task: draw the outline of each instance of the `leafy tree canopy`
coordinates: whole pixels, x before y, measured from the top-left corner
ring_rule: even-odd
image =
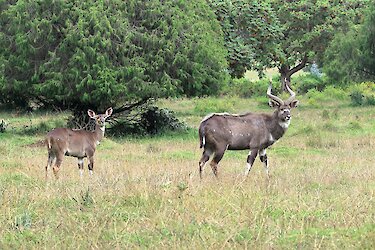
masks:
[[[224,32],[226,45],[229,53],[228,57],[231,74],[240,78],[246,70],[254,69],[260,72],[266,67],[278,66],[284,89],[286,83],[290,81],[292,75],[300,70],[310,63],[316,61],[321,65],[323,61],[323,55],[329,43],[333,38],[335,33],[340,30],[347,30],[350,23],[361,21],[361,11],[367,4],[369,0],[293,0],[289,1],[273,0],[266,1],[252,0],[209,0],[210,4],[215,12]]]
[[[221,24],[225,37],[225,44],[228,50],[228,59],[230,72],[233,77],[242,77],[247,69],[253,69],[261,71],[268,67],[274,66],[273,56],[278,49],[277,44],[282,37],[282,33],[281,26],[274,12],[269,3],[263,1],[243,0],[210,0],[210,5],[214,10]]]
[[[358,25],[354,25],[347,31],[338,32],[326,52],[325,57],[324,71],[331,80],[344,84],[348,84],[356,81],[369,80],[375,79],[375,1],[372,0],[370,7],[365,13],[364,23]]]
[[[167,96],[185,95],[192,96],[216,93],[220,86],[227,81],[225,51],[219,25],[205,0],[189,1],[159,0],[141,1],[134,0],[88,1],[18,0],[20,1],[2,0],[0,6],[0,102],[21,106],[28,106],[31,102],[47,106],[84,110],[88,108],[103,110],[109,106],[118,107],[145,99]]]
[[[275,60],[278,64],[278,67],[284,86],[286,83],[284,79],[289,82],[292,75],[306,66],[306,64],[316,61],[321,64],[323,63],[323,55],[330,42],[333,38],[335,33],[340,30],[346,30],[351,23],[360,21],[361,17],[361,9],[365,7],[366,0],[361,1],[351,0],[337,0],[333,1],[321,0],[284,1],[276,0],[271,0],[272,5],[275,10],[282,25],[283,33],[283,39],[279,41],[280,48],[279,53],[275,55]]]

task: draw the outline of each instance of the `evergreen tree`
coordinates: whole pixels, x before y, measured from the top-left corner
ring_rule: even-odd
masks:
[[[46,106],[53,106],[63,109],[84,110],[88,108],[102,110],[109,106],[119,107],[151,98],[185,95],[190,96],[213,94],[227,81],[225,51],[219,25],[205,0],[187,1],[159,0],[141,1],[137,0],[85,1],[21,0],[17,1],[3,0],[0,5],[0,102],[20,106],[25,106],[35,103]]]

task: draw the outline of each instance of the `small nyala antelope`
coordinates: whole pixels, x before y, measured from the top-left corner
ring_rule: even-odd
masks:
[[[287,86],[290,97],[284,101],[278,97],[271,94],[272,83],[271,81],[267,93],[269,100],[269,105],[276,109],[273,114],[248,113],[241,115],[237,115],[225,113],[216,113],[206,116],[201,122],[199,127],[200,147],[204,149],[202,156],[199,162],[199,172],[202,179],[202,170],[212,154],[214,155],[210,165],[215,176],[217,176],[217,167],[226,150],[250,150],[247,159],[247,166],[245,176],[249,173],[257,155],[260,154],[260,161],[263,162],[268,178],[269,173],[266,149],[273,144],[284,135],[290,123],[291,117],[291,109],[297,107],[298,102],[295,98],[295,93]]]
[[[108,108],[105,113],[96,115],[94,111],[88,109],[88,114],[90,118],[95,119],[96,122],[95,131],[78,130],[74,130],[66,128],[56,128],[49,132],[46,137],[46,143],[48,151],[48,160],[46,168],[46,178],[47,178],[49,167],[56,161],[53,171],[57,179],[58,177],[58,173],[60,169],[64,155],[78,158],[78,165],[81,177],[83,173],[83,160],[86,156],[89,161],[88,167],[90,174],[92,174],[94,163],[94,155],[96,147],[104,136],[106,119],[112,114],[113,110],[112,108]]]

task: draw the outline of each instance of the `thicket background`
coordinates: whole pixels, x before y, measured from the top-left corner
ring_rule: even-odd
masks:
[[[346,87],[359,82],[372,81],[374,77],[374,0],[351,1],[276,1],[225,0],[165,1],[88,1],[54,1],[0,0],[0,103],[3,107],[29,110],[36,109],[72,110],[74,115],[79,116],[89,108],[101,111],[112,105],[116,113],[127,112],[123,117],[127,120],[132,109],[143,108],[139,113],[150,111],[150,100],[168,97],[186,97],[233,94],[244,96],[263,94],[267,81],[251,82],[242,77],[251,69],[263,77],[268,68],[275,68],[279,76],[275,81],[285,85],[288,81],[300,93],[305,93],[311,89],[322,90],[327,86]],[[312,66],[318,70],[306,79],[291,79],[293,74],[311,70]],[[357,89],[363,96],[365,90]]]

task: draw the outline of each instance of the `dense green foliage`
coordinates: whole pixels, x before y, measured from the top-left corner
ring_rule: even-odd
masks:
[[[88,107],[95,109],[103,109],[111,105],[116,107],[143,99],[179,95],[195,95],[214,94],[227,79],[225,71],[226,65],[224,48],[219,23],[214,19],[214,14],[204,0],[194,1],[135,1],[75,1],[31,1],[27,0],[13,1],[2,0],[0,6],[0,102],[20,106],[26,106],[34,103],[62,108],[79,109],[84,110]]]
[[[241,78],[246,70],[254,69],[261,73],[265,67],[277,66],[281,75],[281,81],[285,79],[290,82],[292,75],[302,69],[307,65],[316,61],[321,65],[323,61],[323,55],[329,43],[337,30],[346,30],[350,23],[361,21],[361,11],[366,5],[367,0],[359,1],[348,0],[328,2],[324,0],[305,1],[288,1],[272,0],[268,1],[244,0],[237,1],[225,0],[211,0],[210,2],[222,26],[228,51],[228,59],[231,75]]]
[[[322,90],[326,84],[336,81],[347,82],[370,79],[374,74],[374,35],[374,5],[369,5],[370,0],[327,1],[323,0],[305,1],[209,0],[187,1],[183,0],[149,1],[130,0],[125,2],[120,0],[79,2],[75,0],[61,1],[0,0],[0,103],[16,107],[43,106],[76,110],[75,115],[88,108],[100,111],[110,106],[114,106],[116,112],[124,111],[134,103],[144,104],[145,100],[177,96],[197,96],[236,92],[240,96],[260,95],[266,87],[266,81],[249,84],[247,80],[229,80],[229,73],[235,77],[241,77],[246,70],[253,69],[261,73],[265,68],[277,66],[281,81],[290,81],[293,74],[312,63],[324,64],[329,81],[315,77],[305,78],[295,86],[302,94],[312,89]],[[350,29],[351,22],[356,24],[365,22]],[[336,38],[327,49],[329,43],[337,32]],[[365,6],[372,6],[368,12],[364,12]]]
[[[375,79],[375,2],[371,1],[373,3],[367,12],[365,12],[365,20],[363,24],[352,26],[350,30],[346,32],[340,32],[335,35],[335,37],[325,55],[325,61],[324,70],[330,79],[339,83],[342,85],[347,85],[357,81]]]
[[[347,29],[348,25],[354,22],[358,22],[362,11],[368,1],[355,1],[351,0],[341,1],[333,1],[329,2],[324,0],[302,1],[288,1],[272,0],[272,5],[276,12],[282,26],[284,36],[279,42],[280,47],[279,54],[275,55],[275,59],[278,63],[279,71],[282,79],[286,78],[289,82],[292,75],[302,69],[307,65],[316,61],[321,65],[324,63],[323,58],[324,53],[329,43],[333,38],[335,33],[339,30]]]
[[[278,48],[277,44],[282,37],[281,27],[275,12],[268,3],[263,1],[243,0],[232,1],[224,0],[209,0],[210,4],[215,11],[217,18],[220,22],[225,36],[225,44],[228,50],[228,55],[229,69],[232,76],[237,77],[242,77],[246,70],[255,69],[253,70],[261,71],[268,67],[274,66],[273,58],[271,55],[275,54]]]

